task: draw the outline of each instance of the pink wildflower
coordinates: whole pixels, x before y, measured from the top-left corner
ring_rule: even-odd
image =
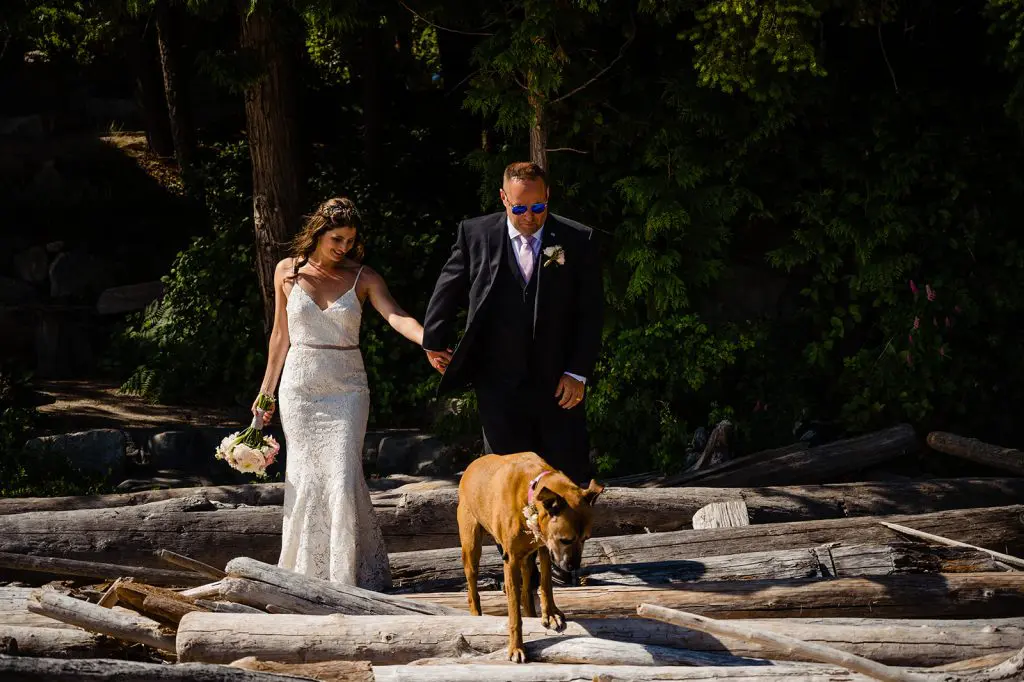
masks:
[[[919,291],[913,280],[909,280],[909,285],[912,292],[915,296],[917,295]]]
[[[934,301],[936,298],[936,294],[935,290],[930,287],[931,286],[926,284],[926,293],[928,301]]]
[[[947,316],[945,319],[945,325],[947,328],[951,327],[951,321],[949,317]]]
[[[920,328],[920,322],[919,317],[915,317],[913,323],[913,327],[915,330]]]

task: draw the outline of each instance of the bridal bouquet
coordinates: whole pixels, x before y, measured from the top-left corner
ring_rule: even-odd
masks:
[[[243,431],[231,434],[223,439],[215,452],[215,458],[224,460],[233,468],[244,473],[252,473],[261,478],[266,478],[266,470],[274,461],[280,449],[279,443],[270,435],[264,436],[262,433],[264,412],[275,402],[273,398],[262,393],[257,398],[256,413],[250,426]]]

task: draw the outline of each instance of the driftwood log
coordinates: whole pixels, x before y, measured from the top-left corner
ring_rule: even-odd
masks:
[[[1020,476],[1024,476],[1024,452],[1014,449],[992,445],[973,438],[968,438],[949,433],[936,431],[928,434],[927,441],[928,446],[935,450],[1008,472]]]
[[[334,612],[352,615],[397,615],[413,613],[425,615],[464,615],[465,609],[458,607],[441,607],[422,600],[417,601],[402,597],[382,594],[350,585],[346,585],[303,575],[246,557],[239,557],[229,562],[225,569],[229,576],[257,581],[272,586],[278,590],[313,603],[332,608]]]
[[[919,447],[917,436],[910,425],[902,424],[892,428],[799,451],[746,463],[740,458],[730,461],[717,470],[710,469],[695,473],[692,478],[684,479],[689,485],[702,485],[726,487],[738,487],[754,485],[782,485],[827,483],[842,475],[869,468],[890,459],[917,451]]]
[[[10,626],[42,627],[53,628],[74,628],[75,626],[41,615],[28,611],[28,603],[39,588],[27,587],[7,587],[0,587],[0,624]]]
[[[0,516],[0,552],[168,569],[154,553],[163,548],[220,569],[235,556],[247,556],[274,563],[280,551],[281,507],[263,506],[220,509],[196,495],[126,508],[39,512]],[[754,524],[895,514],[913,514],[1011,504],[1024,500],[1024,478],[1000,479],[952,479],[913,483],[881,482],[739,489],[709,488],[643,489],[609,488],[595,508],[594,537],[689,529],[694,512],[710,503],[742,498]],[[375,506],[390,552],[459,546],[456,517],[457,491],[445,489],[411,493],[381,493],[374,496]],[[38,576],[16,576],[21,580],[53,578],[40,572]],[[3,578],[14,579],[7,571],[0,571]],[[828,537],[807,546],[833,540]]]
[[[299,680],[313,680],[314,678],[281,675],[272,673],[250,671],[239,668],[201,664],[182,664],[168,665],[100,658],[92,659],[67,660],[54,658],[34,658],[0,655],[0,682],[69,682],[92,681],[131,682],[293,682]]]
[[[637,604],[644,602],[720,618],[847,617],[937,618],[1008,617],[1024,613],[1024,573],[896,575],[826,580],[742,581],[699,583],[669,586],[619,586],[555,588],[555,602],[568,618],[595,618],[622,617],[634,614]],[[481,606],[485,614],[507,615],[507,599],[501,591],[480,592]],[[409,595],[436,604],[456,607],[467,602],[464,593],[435,593]]]
[[[306,676],[319,680],[325,680],[333,682],[375,682],[372,666],[367,662],[334,661],[319,663],[280,663],[273,661],[263,661],[250,656],[233,662],[229,665],[242,669],[293,675],[301,677]]]
[[[137,578],[150,584],[183,586],[200,584],[204,577],[191,571],[170,570],[145,566],[134,566],[70,559],[0,552],[0,568],[9,571],[27,571],[49,575],[74,576],[101,579],[115,579],[121,577]]]
[[[0,499],[0,515],[41,511],[63,511],[134,506],[180,498],[200,496],[216,502],[232,505],[267,506],[282,506],[284,497],[284,483],[253,483],[247,484],[147,490],[125,493],[79,496],[6,498]],[[367,481],[371,493],[387,492],[398,493],[457,487],[458,481],[452,478],[439,478],[397,474],[382,479],[371,479]]]
[[[180,660],[222,663],[246,656],[283,662],[308,662],[338,660],[369,660],[375,665],[403,664],[422,659],[485,655],[508,646],[507,618],[493,616],[431,617],[428,628],[421,616],[319,616],[192,613],[183,618],[178,628],[177,651]],[[825,644],[892,665],[935,666],[992,654],[1010,654],[1019,647],[1024,637],[1024,618],[970,620],[841,619],[794,618],[745,620],[745,625]],[[570,620],[562,634],[543,628],[539,619],[523,618],[523,641],[551,641],[573,637],[589,637],[645,645],[676,647],[693,651],[725,653],[740,657],[769,658],[763,646],[740,639],[719,637],[632,617]]]
[[[773,650],[795,652],[802,657],[828,664],[836,665],[883,682],[915,682],[915,677],[905,671],[819,643],[805,642],[787,635],[762,631],[735,623],[714,620],[697,614],[688,613],[650,604],[641,604],[637,609],[638,615],[687,628],[694,629],[717,636],[731,636],[759,643]]]
[[[107,608],[48,590],[40,590],[35,595],[35,600],[28,602],[28,609],[33,612],[83,628],[92,632],[108,635],[126,642],[142,644],[161,650],[175,651],[175,637],[162,628],[157,622],[134,613]]]
[[[595,538],[585,543],[583,565],[586,570],[610,564],[627,564],[689,560],[710,556],[809,548],[832,542],[855,544],[885,544],[889,542],[905,542],[906,538],[878,523],[882,519],[953,539],[969,540],[977,546],[1017,554],[1024,548],[1024,504],[1004,507],[944,511],[918,515],[856,518],[755,525],[746,527],[680,531]],[[390,558],[393,581],[396,587],[434,581],[450,586],[459,585],[464,578],[460,549],[454,548],[392,554]],[[485,546],[480,565],[481,575],[493,575],[501,570],[500,557],[495,549]]]
[[[121,659],[148,657],[143,652],[133,653],[133,646],[113,638],[103,636],[74,627],[37,627],[0,624],[0,640],[10,638],[16,642],[18,655],[24,656],[64,658],[100,658],[109,657]]]
[[[627,564],[595,565],[583,569],[581,574],[586,585],[657,585],[694,582],[742,580],[770,580],[804,578],[825,578],[924,573],[976,573],[1002,571],[998,562],[980,550],[932,546],[908,542],[895,542],[884,545],[846,545],[835,543],[818,547],[735,554],[686,560],[671,560]],[[395,579],[396,590],[403,592],[465,590],[465,578],[461,566],[447,566],[449,570],[421,571],[417,568],[413,577]],[[500,557],[488,556],[481,562],[478,584],[496,586],[504,578]],[[421,564],[430,565],[427,557]]]

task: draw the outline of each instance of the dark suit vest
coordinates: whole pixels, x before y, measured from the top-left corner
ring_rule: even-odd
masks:
[[[474,384],[514,386],[522,383],[535,372],[534,360],[535,356],[534,323],[538,273],[541,261],[538,256],[529,284],[524,283],[512,241],[506,234],[502,262],[487,300],[485,314],[482,320],[475,360]]]

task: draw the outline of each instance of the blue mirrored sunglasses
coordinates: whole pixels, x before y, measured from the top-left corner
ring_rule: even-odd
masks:
[[[511,207],[511,210],[514,215],[522,215],[526,213],[528,209],[535,214],[543,213],[547,207],[547,203],[542,202],[540,203],[534,203],[528,207],[525,205],[515,205]]]

